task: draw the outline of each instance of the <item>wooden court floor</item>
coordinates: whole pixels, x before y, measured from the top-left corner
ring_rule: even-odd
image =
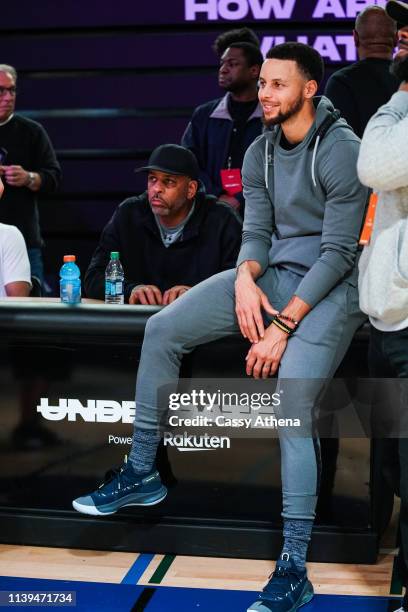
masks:
[[[95,582],[118,583],[129,582],[126,578],[133,567],[144,557],[149,557],[147,567],[134,583],[140,585],[159,584],[163,586],[258,591],[262,588],[268,575],[273,571],[274,561],[159,555],[139,555],[135,553],[129,553],[36,547],[0,545],[0,576]],[[375,565],[334,564],[308,563],[308,571],[317,594],[381,596],[388,596],[392,590],[393,566],[396,551],[383,551]]]
[[[103,551],[8,545],[2,544],[0,548],[0,577],[55,580],[116,585],[136,585],[146,587],[171,587],[231,591],[260,591],[274,568],[275,561],[129,553]],[[397,550],[395,546],[399,504],[396,502],[392,521],[382,540],[380,554],[375,565],[308,563],[308,572],[317,595],[380,597],[399,596],[402,592],[402,586],[396,577],[394,567]]]

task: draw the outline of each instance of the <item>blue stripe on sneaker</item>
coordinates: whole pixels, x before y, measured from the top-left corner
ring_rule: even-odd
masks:
[[[127,573],[120,583],[125,584],[131,584],[135,585],[141,577],[151,562],[155,555],[153,554],[140,554]]]

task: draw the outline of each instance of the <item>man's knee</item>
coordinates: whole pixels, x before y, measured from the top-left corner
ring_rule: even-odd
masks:
[[[174,330],[174,326],[171,319],[166,312],[165,308],[157,313],[151,316],[146,323],[144,339],[150,341],[156,341],[160,339],[160,342],[163,343],[163,340]]]

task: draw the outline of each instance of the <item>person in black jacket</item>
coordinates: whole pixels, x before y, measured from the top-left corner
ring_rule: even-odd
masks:
[[[379,107],[386,103],[399,86],[397,80],[390,70],[394,49],[397,43],[396,25],[383,8],[378,6],[369,6],[359,14],[356,20],[353,35],[359,58],[358,61],[333,73],[328,81],[324,92],[352,128],[359,138],[362,138],[366,126],[369,120]]]
[[[191,287],[214,274],[234,267],[241,243],[241,221],[233,210],[227,205],[217,201],[215,197],[206,195],[204,190],[199,190],[199,170],[196,158],[192,152],[178,145],[169,144],[160,146],[152,152],[147,166],[138,170],[148,172],[147,191],[139,196],[126,199],[118,208],[104,230],[85,276],[85,290],[88,297],[104,300],[104,277],[111,251],[119,251],[125,275],[125,301],[133,304],[168,305]]]
[[[15,113],[17,72],[12,66],[0,64],[0,174],[5,185],[5,189],[0,208],[0,222],[16,226],[24,236],[31,265],[31,274],[41,282],[43,281],[43,268],[41,248],[43,244],[40,229],[37,202],[37,194],[54,192],[58,188],[61,181],[61,169],[49,138],[44,128],[38,123]]]

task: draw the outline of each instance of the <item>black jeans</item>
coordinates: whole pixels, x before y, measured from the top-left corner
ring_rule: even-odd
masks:
[[[377,441],[384,460],[384,470],[388,477],[388,483],[401,498],[400,527],[400,549],[398,563],[401,575],[406,587],[408,583],[408,438],[395,438]],[[374,377],[389,378],[408,378],[408,328],[393,332],[382,332],[372,327],[370,336],[369,357],[370,374]]]

